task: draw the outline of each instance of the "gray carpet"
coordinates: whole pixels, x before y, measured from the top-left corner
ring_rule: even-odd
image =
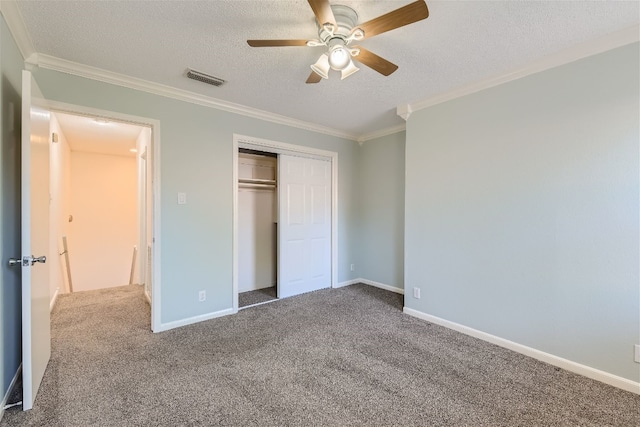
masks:
[[[239,304],[239,308],[242,308],[262,303],[269,301],[273,301],[277,299],[277,292],[276,287],[271,287],[240,293],[238,301]]]
[[[407,426],[640,426],[640,396],[616,389],[495,346],[402,314],[402,296],[362,285],[353,286],[319,291],[242,310],[237,314],[157,334],[149,331],[149,309],[138,286],[61,296],[52,316],[52,357],[34,408],[26,414],[18,409],[8,409],[0,426],[342,426],[350,425]]]

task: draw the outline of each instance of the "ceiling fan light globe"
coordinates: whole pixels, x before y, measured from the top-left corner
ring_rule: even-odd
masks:
[[[328,59],[330,67],[335,70],[341,71],[348,67],[351,61],[351,56],[347,49],[342,46],[337,46],[330,51]]]
[[[341,80],[343,80],[358,71],[359,71],[359,68],[355,66],[355,64],[350,59],[348,66],[344,68],[341,72]]]
[[[316,63],[310,66],[311,70],[323,78],[328,80],[328,73],[330,68],[329,61],[327,54],[322,54]]]

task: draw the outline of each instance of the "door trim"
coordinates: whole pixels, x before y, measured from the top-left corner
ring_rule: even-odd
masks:
[[[160,216],[161,210],[160,155],[160,121],[154,119],[79,105],[47,100],[47,108],[54,113],[59,112],[85,116],[97,117],[144,126],[151,127],[152,181],[151,193],[152,199],[152,213],[153,253],[151,269],[152,273],[151,322],[151,331],[158,332],[164,330],[161,321],[161,270],[160,266],[161,252],[161,220]]]
[[[232,305],[233,313],[237,313],[238,307],[238,201],[237,183],[238,179],[238,148],[245,148],[274,153],[326,160],[331,161],[331,288],[338,287],[338,271],[337,266],[338,254],[337,237],[338,187],[338,153],[299,145],[285,143],[237,134],[233,134],[232,173],[233,217],[232,226],[233,230],[232,243],[232,290],[233,300]]]

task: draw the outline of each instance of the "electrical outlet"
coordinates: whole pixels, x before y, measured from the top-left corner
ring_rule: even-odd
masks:
[[[351,264],[350,267],[350,271],[355,271],[355,264]]]
[[[640,345],[634,345],[634,360],[636,363],[640,363]]]
[[[199,293],[199,301],[202,302],[206,300],[206,292],[205,290],[201,290]]]
[[[414,298],[419,299],[420,299],[420,288],[416,287],[414,287],[413,290],[413,294]]]

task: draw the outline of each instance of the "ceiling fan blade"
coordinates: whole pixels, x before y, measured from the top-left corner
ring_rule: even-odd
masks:
[[[352,35],[358,28],[364,32],[364,38],[368,38],[415,22],[425,19],[430,15],[426,4],[424,0],[419,0],[374,19],[358,25],[351,31]]]
[[[307,40],[247,40],[248,46],[257,47],[270,47],[291,46],[307,46]]]
[[[332,25],[337,30],[337,24],[333,12],[331,8],[328,0],[307,0],[312,9],[320,26],[328,23]]]
[[[307,80],[306,81],[307,84],[311,84],[320,82],[322,79],[322,77],[316,73],[312,71]]]
[[[398,69],[398,66],[385,59],[366,49],[359,46],[354,46],[353,49],[359,49],[360,53],[358,55],[351,57],[355,60],[361,63],[386,76],[390,75]]]

